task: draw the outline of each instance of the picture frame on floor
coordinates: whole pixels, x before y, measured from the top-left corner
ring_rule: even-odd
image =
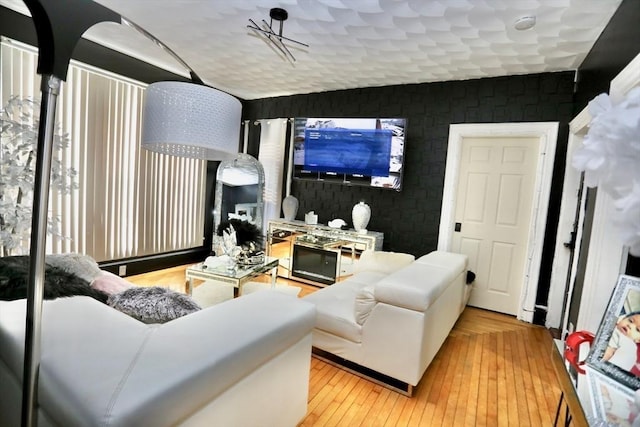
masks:
[[[617,382],[633,391],[640,389],[640,278],[626,275],[620,275],[611,297],[589,354],[586,360],[586,364],[611,380]]]
[[[639,407],[635,403],[635,393],[630,389],[613,380],[595,369],[587,367],[586,372],[587,381],[589,386],[591,402],[593,410],[592,411],[595,420],[591,420],[595,425],[620,426],[632,426],[636,420],[640,419]]]

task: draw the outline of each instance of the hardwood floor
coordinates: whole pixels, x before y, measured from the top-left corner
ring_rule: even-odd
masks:
[[[299,426],[403,426],[549,426],[553,424],[556,408],[560,395],[560,390],[551,362],[552,339],[550,333],[542,327],[521,322],[510,316],[467,307],[414,391],[414,397],[408,398],[315,358],[311,359],[308,413]],[[140,285],[161,284],[184,284],[184,266],[126,278],[132,282]],[[297,282],[290,282],[302,288],[301,297],[317,289]]]

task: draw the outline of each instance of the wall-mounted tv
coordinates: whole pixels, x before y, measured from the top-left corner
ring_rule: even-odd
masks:
[[[402,185],[406,118],[295,118],[294,123],[294,133],[293,178],[298,179],[312,180],[350,185],[361,185],[401,191]]]

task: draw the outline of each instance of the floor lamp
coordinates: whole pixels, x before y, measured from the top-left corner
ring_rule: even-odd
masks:
[[[44,287],[46,237],[46,228],[55,114],[61,82],[65,81],[72,52],[86,30],[99,22],[115,22],[132,26],[167,51],[191,72],[192,80],[207,92],[216,91],[215,99],[221,99],[226,103],[220,119],[226,124],[226,133],[220,133],[216,115],[197,120],[201,110],[182,109],[182,114],[188,114],[187,118],[198,123],[205,123],[218,130],[218,141],[209,139],[202,143],[196,142],[197,157],[213,160],[221,160],[234,156],[238,150],[241,108],[238,100],[229,95],[203,85],[198,76],[174,53],[157,39],[136,25],[107,8],[89,0],[66,0],[63,4],[57,0],[23,0],[31,13],[37,35],[39,52],[37,70],[41,77],[41,105],[37,147],[30,246],[23,380],[22,409],[22,426],[37,426],[37,394],[41,352],[41,329]],[[167,140],[162,135],[153,139],[148,148],[161,147],[154,151],[169,152],[174,151],[191,158],[188,139],[176,141]],[[160,99],[171,97],[170,89],[161,91]],[[206,134],[208,130],[189,125],[190,130],[196,129],[200,134]],[[189,91],[178,96],[193,96],[195,92]],[[155,115],[164,114],[161,108],[155,110]],[[212,102],[208,97],[200,105]],[[221,147],[210,147],[221,141]],[[236,125],[234,140],[234,120]],[[175,151],[175,146],[183,148]]]

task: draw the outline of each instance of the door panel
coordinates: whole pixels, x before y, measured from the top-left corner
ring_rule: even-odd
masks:
[[[515,227],[518,223],[519,216],[520,196],[520,190],[522,187],[522,177],[514,175],[502,175],[500,178],[500,184],[498,194],[498,200],[496,224],[498,225]]]
[[[462,224],[461,231],[453,234],[453,251],[468,254],[470,269],[477,275],[469,304],[475,306],[514,315],[518,312],[523,280],[525,264],[537,163],[538,143],[537,138],[463,138],[459,182],[456,200],[455,221]]]
[[[485,201],[487,197],[488,178],[487,174],[469,173],[468,178],[468,189],[465,200],[464,221],[480,223],[484,222],[484,215],[486,211],[485,206]]]
[[[489,279],[487,285],[487,291],[490,293],[497,293],[509,297],[510,285],[512,279],[511,274],[512,270],[511,266],[514,258],[514,245],[500,242],[493,242],[493,245],[491,257],[491,264],[489,274]]]

